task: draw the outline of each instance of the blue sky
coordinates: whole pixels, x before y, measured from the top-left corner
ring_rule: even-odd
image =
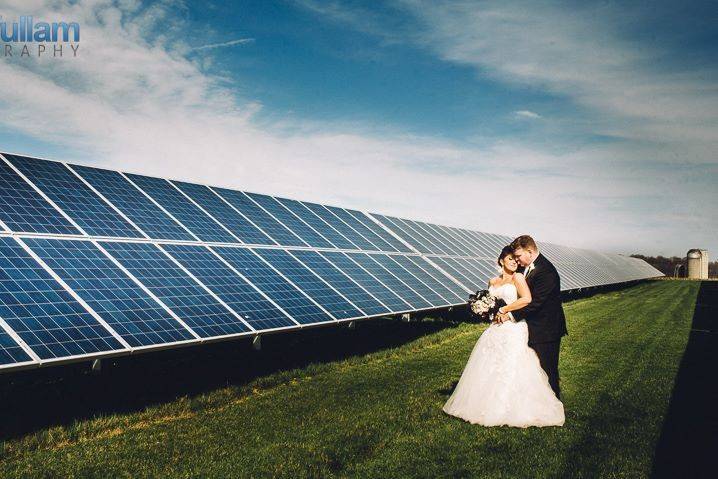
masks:
[[[445,61],[418,45],[386,36],[378,30],[385,27],[393,35],[410,32],[419,28],[416,19],[390,4],[377,3],[369,10],[352,10],[352,3],[250,1],[235,3],[226,8],[215,4],[210,8],[189,4],[187,14],[210,29],[203,37],[194,39],[196,45],[217,44],[237,38],[251,39],[252,43],[220,53],[209,70],[215,74],[240,76],[241,95],[252,99],[261,98],[264,108],[256,120],[272,122],[289,115],[293,118],[358,123],[369,129],[393,128],[419,135],[445,138],[460,142],[481,140],[476,136],[486,136],[492,139],[522,135],[538,136],[540,127],[525,121],[518,121],[514,113],[526,108],[555,111],[564,107],[562,98],[528,85],[509,85],[478,74],[472,66]],[[377,34],[365,31],[322,11],[325,7],[330,12],[344,7],[360,21],[365,13],[376,24]]]
[[[717,184],[718,108],[716,6],[708,2],[680,6],[667,2],[420,1],[353,2],[302,0],[276,1],[186,2],[0,0],[0,13],[5,20],[22,15],[79,21],[83,28],[79,58],[0,58],[5,85],[0,122],[0,149],[330,203],[506,234],[528,233],[558,243],[624,253],[683,255],[688,248],[701,247],[718,253]]]

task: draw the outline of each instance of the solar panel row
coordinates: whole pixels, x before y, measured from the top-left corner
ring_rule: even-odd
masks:
[[[509,238],[461,229],[257,194],[12,155],[1,154],[0,165],[0,368],[14,368],[234,337],[382,315],[445,307],[464,303],[468,292],[483,286],[495,272],[493,256]],[[642,261],[546,244],[541,246],[565,273],[565,280],[574,287],[623,281],[656,275],[655,271]]]
[[[40,360],[66,359],[131,348],[141,348],[258,332],[457,304],[463,302],[463,297],[447,288],[418,256],[335,252],[178,244],[168,244],[29,237],[0,237],[0,319],[23,340],[24,346]],[[9,345],[21,350],[10,338],[2,336],[3,351],[0,364],[18,363],[25,356],[10,353]],[[401,302],[402,297],[410,298],[410,303]]]
[[[41,360],[64,359],[131,348],[140,348],[273,330],[283,328],[459,304],[464,298],[446,288],[417,256],[334,252],[177,244],[168,244],[29,237],[1,237],[0,246],[0,318],[22,338],[25,346]],[[3,353],[0,364],[17,363],[22,357]],[[2,345],[11,344],[10,338],[2,336]],[[337,263],[351,265],[348,269],[338,268]],[[410,303],[401,302],[400,297],[410,297]],[[385,303],[379,298],[393,298]]]
[[[441,270],[464,285],[474,289],[483,288],[491,277],[496,275],[496,258],[503,247],[511,242],[511,237],[432,224],[371,213],[373,217],[393,231],[404,241],[421,253]],[[539,248],[555,265],[561,277],[563,290],[571,290],[616,283],[651,277],[660,276],[659,272],[643,261],[633,258],[562,246],[539,241]]]

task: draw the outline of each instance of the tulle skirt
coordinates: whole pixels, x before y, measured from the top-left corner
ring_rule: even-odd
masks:
[[[493,324],[487,328],[477,341],[455,390],[443,407],[444,412],[472,423],[487,426],[497,426],[504,425],[524,428],[531,426],[563,426],[565,419],[563,404],[555,395],[548,382],[548,377],[541,367],[537,355],[528,345],[528,330],[525,321],[512,322]]]

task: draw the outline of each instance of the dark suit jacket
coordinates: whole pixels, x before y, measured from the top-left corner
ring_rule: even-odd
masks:
[[[534,262],[534,268],[528,276],[527,281],[532,297],[532,302],[525,307],[512,313],[516,320],[526,320],[529,333],[529,344],[557,341],[563,336],[568,334],[566,326],[566,322],[560,295],[560,280],[557,270],[550,261],[540,253]]]

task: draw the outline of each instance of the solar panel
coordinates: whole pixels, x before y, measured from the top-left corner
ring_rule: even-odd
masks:
[[[159,298],[193,330],[202,337],[209,337],[243,333],[251,330],[243,320],[226,307],[214,296],[155,245],[144,243],[114,242],[101,242],[102,247],[107,251]]]
[[[463,259],[459,258],[458,261],[467,265],[467,267],[473,269],[481,280],[483,284],[487,284],[490,279],[498,275],[498,266],[496,262],[490,260],[470,258]]]
[[[449,233],[450,229],[446,227],[423,222],[413,221],[412,224],[416,229],[421,229],[423,236],[431,237],[435,243],[441,245],[450,254],[460,256],[465,256],[470,253],[462,246],[460,241],[453,239]]]
[[[412,260],[419,257],[413,257],[401,255],[392,255],[387,257],[389,257],[427,287],[429,288],[443,299],[445,303],[451,304],[462,303],[466,300],[466,295],[465,291],[456,285],[455,286],[460,289],[460,294],[455,293],[450,285],[454,283],[428,263],[418,263]]]
[[[173,182],[178,188],[209,213],[244,243],[265,245],[278,244],[253,224],[244,216],[231,206],[217,194],[207,186],[175,181]]]
[[[353,230],[359,234],[373,245],[377,250],[384,251],[398,251],[392,244],[386,241],[380,236],[374,233],[372,229],[369,228],[355,218],[344,209],[336,207],[327,206],[326,208]]]
[[[495,249],[492,251],[495,251],[494,257],[498,256],[498,252],[500,252],[503,247],[507,245],[511,242],[512,238],[509,238],[494,234],[488,233],[484,233],[484,236],[488,237],[490,241],[492,241]]]
[[[458,269],[474,279],[476,284],[478,285],[477,289],[483,289],[487,287],[490,279],[498,274],[495,268],[494,272],[489,272],[477,265],[471,264],[466,258],[445,258],[446,261],[455,265]]]
[[[398,262],[392,256],[380,254],[370,255],[372,259],[380,264],[389,271],[401,281],[419,294],[423,299],[427,301],[433,306],[441,306],[453,303],[444,298],[407,270]]]
[[[363,253],[347,253],[348,256],[385,285],[398,296],[410,304],[411,309],[427,309],[432,307],[432,304],[425,299],[409,286],[398,278],[389,270],[384,267],[367,254]]]
[[[204,246],[178,245],[167,244],[160,246],[196,277],[219,298],[256,330],[268,330],[295,326],[299,323],[292,320],[290,315],[269,299],[270,298],[249,282],[245,276],[241,276],[208,248]]]
[[[479,235],[472,231],[462,229],[458,232],[464,237],[468,239],[475,248],[475,252],[474,256],[483,257],[491,257],[491,253],[493,250],[487,246],[483,240],[479,236]]]
[[[391,290],[377,278],[371,274],[348,256],[341,252],[328,252],[325,251],[318,253],[323,257],[379,300],[379,301],[393,312],[403,312],[413,309],[412,305]]]
[[[128,174],[127,177],[136,185],[151,197],[202,241],[211,242],[217,242],[238,243],[237,239],[212,218],[189,200],[167,180],[138,175]]]
[[[463,248],[464,256],[482,256],[479,246],[473,238],[468,235],[460,228],[451,228],[450,233],[453,238],[462,245]]]
[[[450,229],[446,227],[422,222],[415,222],[421,227],[444,245],[446,245],[452,254],[461,256],[463,255],[467,255],[467,250],[465,246],[461,244],[462,243],[450,235]]]
[[[445,240],[455,245],[461,256],[475,256],[474,247],[464,238],[459,235],[457,229],[442,226],[426,224],[430,227],[433,228],[439,232]]]
[[[321,248],[332,248],[333,246],[329,241],[276,200],[270,196],[253,193],[247,193],[247,196],[289,229],[309,246]]]
[[[36,238],[28,238],[24,240],[33,251],[131,346],[136,347],[192,340],[195,337],[107,257],[92,242],[79,240],[67,240]]]
[[[103,352],[125,348],[122,344],[51,276],[14,238],[0,238],[0,316],[32,350],[41,359],[51,359]]]
[[[452,299],[451,294],[461,302],[466,301],[467,288],[460,285],[453,281],[446,281],[445,275],[431,264],[424,258],[417,256],[407,256],[402,257],[410,261],[434,280],[429,280],[428,284],[435,290],[441,294],[446,298]],[[425,282],[428,280],[421,279]]]
[[[342,249],[358,249],[356,245],[314,213],[302,203],[296,200],[291,200],[283,198],[277,198],[278,201],[306,223],[310,225],[317,231],[321,231],[323,236],[332,243],[334,247]]]
[[[11,336],[0,326],[0,367],[8,365],[15,365],[29,363],[34,361]]]
[[[305,202],[301,203],[337,231],[352,242],[358,249],[369,250],[377,250],[376,246],[370,242],[360,234],[345,223],[339,218],[322,205]]]
[[[466,271],[462,271],[455,265],[450,264],[448,260],[444,258],[432,256],[430,260],[443,270],[454,278],[460,281],[463,285],[467,286],[469,290],[473,292],[481,288],[481,285],[476,277],[469,275]]]
[[[484,257],[490,258],[494,258],[498,256],[497,252],[501,249],[497,249],[497,245],[493,244],[489,241],[488,235],[479,232],[475,232],[471,231],[470,235],[475,238],[478,243],[483,246]]]
[[[337,319],[358,318],[366,315],[349,302],[346,298],[336,291],[288,253],[282,250],[274,249],[258,249],[254,252],[260,256],[318,304]]]
[[[195,238],[130,183],[118,172],[89,167],[72,165],[71,167],[141,229],[145,233],[151,238],[156,239],[193,241]]]
[[[0,370],[8,370],[253,335],[390,314],[409,313],[466,303],[468,292],[485,287],[489,279],[497,274],[496,255],[511,240],[506,236],[277,197],[10,155],[0,156]],[[558,268],[564,290],[640,279],[661,274],[640,260],[541,242],[541,250]]]
[[[382,238],[387,243],[393,246],[393,249],[400,252],[413,253],[414,251],[404,243],[398,239],[388,231],[365,214],[359,211],[348,209],[344,210],[376,235]]]
[[[575,288],[579,288],[580,286],[575,277],[568,272],[564,271],[563,274],[559,271],[561,286],[561,288],[568,288],[572,289]]]
[[[476,236],[471,231],[463,229],[456,229],[456,235],[465,240],[471,247],[469,256],[482,257],[489,258],[492,250],[488,249],[480,239]]]
[[[80,231],[76,228],[12,169],[5,161],[0,161],[0,219],[10,230],[18,232],[79,235]]]
[[[235,191],[222,188],[213,188],[218,194],[250,220],[266,234],[279,244],[289,246],[308,246],[301,239],[255,203],[243,192]]]
[[[390,313],[390,309],[381,303],[381,301],[352,279],[350,275],[346,274],[336,267],[318,252],[301,250],[289,251],[292,255],[317,274],[321,278],[337,291],[340,291],[348,300],[362,311],[365,315],[370,316]]]
[[[433,248],[429,245],[423,237],[413,232],[402,222],[397,218],[372,213],[373,216],[391,229],[406,242],[410,244],[418,251],[425,254],[432,253]]]
[[[46,161],[8,155],[8,160],[40,189],[88,234],[93,236],[126,237],[142,238],[142,234],[87,186],[83,183],[63,163]]]
[[[423,231],[413,222],[409,220],[401,218],[393,218],[394,223],[402,228],[408,236],[412,237],[421,244],[427,253],[442,254],[452,254],[451,250],[440,243],[437,243],[434,238]]]
[[[407,230],[416,237],[422,237],[430,252],[437,254],[447,254],[460,255],[460,252],[453,249],[453,245],[440,240],[434,233],[425,228],[418,222],[406,219],[398,219],[406,226]]]
[[[333,321],[334,319],[327,311],[311,300],[309,296],[301,291],[276,271],[252,251],[244,248],[216,247],[214,250],[230,264],[261,290],[284,310],[288,312],[294,320],[302,324],[307,324]]]

